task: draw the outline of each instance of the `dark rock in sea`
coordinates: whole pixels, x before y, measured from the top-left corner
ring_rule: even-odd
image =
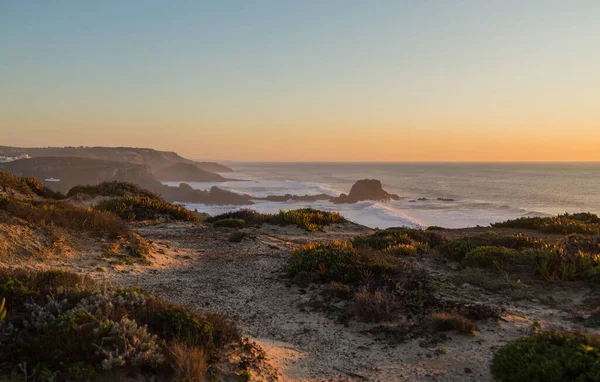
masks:
[[[455,199],[449,198],[437,198],[438,201],[444,201],[448,202],[455,201]]]
[[[386,192],[382,187],[381,181],[374,179],[364,179],[356,182],[352,187],[348,195],[342,194],[337,198],[332,198],[331,201],[338,204],[353,203],[366,200],[383,201],[400,200],[401,198],[397,195]]]

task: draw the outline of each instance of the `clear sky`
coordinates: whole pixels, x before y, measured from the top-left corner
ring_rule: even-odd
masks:
[[[600,160],[600,0],[454,0],[232,1],[75,0],[67,1],[0,0],[0,145],[38,146],[61,145],[96,145],[149,147],[176,151],[187,157],[222,160],[285,161],[568,161]]]

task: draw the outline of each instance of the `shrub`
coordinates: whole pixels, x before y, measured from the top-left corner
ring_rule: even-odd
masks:
[[[219,228],[225,227],[226,228],[242,228],[246,227],[246,223],[244,220],[240,219],[226,218],[228,219],[221,219],[214,222],[213,225],[214,227]]]
[[[355,297],[354,302],[350,308],[350,314],[357,317],[360,321],[367,322],[376,322],[389,321],[394,319],[397,306],[392,296],[377,290],[373,291],[369,291],[364,289],[355,293]]]
[[[300,209],[288,211],[281,211],[277,214],[273,215],[266,214],[262,214],[252,210],[246,209],[219,215],[210,218],[206,221],[214,223],[221,220],[230,219],[238,219],[243,221],[249,225],[259,225],[267,223],[279,225],[296,225],[311,232],[315,232],[325,226],[346,221],[338,212],[326,212],[308,208],[304,209]]]
[[[537,239],[528,237],[527,235],[521,234],[511,235],[500,237],[495,241],[494,245],[496,245],[512,249],[519,250],[531,248],[535,248],[541,246],[541,242]]]
[[[13,269],[0,269],[0,294],[7,295],[7,301],[12,300],[11,313],[6,319],[11,330],[2,332],[3,345],[0,349],[0,357],[3,367],[0,373],[0,380],[25,364],[45,369],[58,380],[107,379],[106,371],[120,369],[135,378],[149,371],[166,379],[171,375],[196,375],[210,363],[215,361],[220,350],[232,344],[241,344],[241,339],[235,325],[221,316],[197,311],[172,304],[137,289],[110,288],[97,286],[92,280],[68,272],[54,271],[39,273]]]
[[[336,281],[347,283],[352,283],[375,278],[388,278],[402,271],[403,262],[394,256],[382,252],[358,251],[353,247],[351,242],[342,242],[336,241],[331,243],[311,243],[302,248],[294,250],[286,268],[288,275],[293,278],[301,272],[308,274],[318,274],[318,279],[324,282]]]
[[[502,382],[523,382],[536,381],[543,382],[576,381],[600,381],[600,336],[588,334],[581,332],[545,332],[522,338],[511,342],[499,349],[493,358],[491,370],[496,379]]]
[[[443,245],[439,250],[441,255],[449,260],[461,262],[467,254],[471,251],[476,248],[476,245],[467,238],[457,239],[451,240]]]
[[[356,251],[349,242],[334,242],[329,244],[323,243],[311,243],[300,249],[295,249],[286,267],[286,270],[289,276],[293,277],[302,272],[312,273],[319,272],[320,278],[324,281],[354,281],[359,280],[361,276],[358,265],[358,255]]]
[[[271,215],[259,213],[256,211],[248,209],[240,209],[242,210],[235,211],[214,216],[207,219],[207,222],[214,223],[220,220],[231,219],[235,219],[244,221],[247,225],[260,225],[268,221],[268,220]]]
[[[303,228],[310,232],[314,232],[322,228],[322,227],[344,222],[345,220],[338,212],[326,212],[308,208],[302,209],[287,211],[282,210],[277,214],[269,217],[268,222],[273,224],[282,225],[296,225],[301,228]]]
[[[139,187],[133,183],[127,182],[111,181],[113,182],[105,182],[95,185],[81,185],[71,188],[67,194],[67,197],[72,197],[78,195],[87,195],[93,197],[99,196],[114,197],[137,196],[142,197],[146,197],[154,199],[161,199],[158,195],[152,192]]]
[[[545,248],[527,252],[535,259],[536,267],[535,272],[545,281],[585,279],[594,282],[593,271],[600,266],[600,254],[587,253],[580,250],[573,252],[566,251],[563,247],[557,246],[546,246]]]
[[[600,234],[600,217],[594,214],[588,213],[580,213],[572,214],[566,213],[552,217],[525,217],[492,224],[493,227],[504,228],[515,228],[535,230],[548,233],[569,234]]]
[[[431,316],[431,323],[434,330],[441,331],[449,331],[453,330],[458,332],[463,333],[471,334],[476,331],[476,327],[472,321],[467,318],[457,314],[443,313],[433,313]]]
[[[410,244],[397,244],[397,245],[389,247],[385,249],[386,252],[395,256],[415,256],[417,253],[417,249],[414,245]]]
[[[408,245],[412,242],[410,237],[406,233],[399,231],[379,231],[373,234],[366,236],[359,236],[353,240],[353,245],[357,247],[369,247],[376,250],[383,250],[401,244]]]
[[[243,230],[237,230],[229,236],[229,241],[234,243],[238,243],[242,241],[247,237],[250,235],[245,231]]]
[[[125,220],[130,221],[138,221],[155,220],[164,217],[175,220],[184,221],[197,222],[198,218],[194,213],[186,209],[182,206],[173,205],[159,198],[146,196],[139,196],[127,195],[123,197],[105,200],[101,202],[95,207],[97,210],[115,213]]]
[[[466,254],[462,262],[463,266],[471,267],[490,268],[504,269],[509,265],[514,264],[517,260],[518,252],[514,250],[502,247],[488,246],[483,246],[481,247],[477,247]]]
[[[436,248],[442,244],[445,241],[443,237],[434,232],[416,229],[404,228],[392,228],[385,230],[376,232],[373,234],[366,236],[358,237],[353,240],[353,244],[357,247],[369,247],[373,249],[380,250],[400,244],[411,244],[415,245],[419,243],[423,245],[427,245],[432,248]]]

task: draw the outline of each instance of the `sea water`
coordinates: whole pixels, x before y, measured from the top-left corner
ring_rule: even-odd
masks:
[[[385,228],[397,226],[424,227],[435,225],[450,228],[456,228],[480,225],[485,227],[491,223],[524,216],[542,216],[568,212],[587,212],[600,213],[600,163],[344,163],[229,163],[236,172],[220,174],[226,177],[240,180],[221,183],[187,183],[195,189],[206,190],[215,185],[227,190],[259,197],[288,194],[297,195],[312,195],[324,193],[333,196],[348,192],[355,181],[366,178],[381,180],[385,190],[400,195],[403,200],[388,202],[365,201],[353,204],[334,204],[327,201],[307,202],[276,202],[256,201],[252,206],[214,206],[190,203],[184,204],[186,208],[214,215],[242,208],[248,208],[267,213],[306,207],[311,207],[328,211],[338,211],[349,220],[374,228]],[[180,182],[170,182],[171,186]],[[428,198],[424,202],[418,198]],[[454,200],[443,201],[437,198]]]

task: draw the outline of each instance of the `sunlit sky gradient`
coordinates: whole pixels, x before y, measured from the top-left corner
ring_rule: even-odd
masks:
[[[149,147],[176,151],[188,157],[219,160],[298,161],[600,161],[600,0],[534,0],[292,1],[46,1],[0,0],[0,145],[38,146],[59,145],[97,145]]]

